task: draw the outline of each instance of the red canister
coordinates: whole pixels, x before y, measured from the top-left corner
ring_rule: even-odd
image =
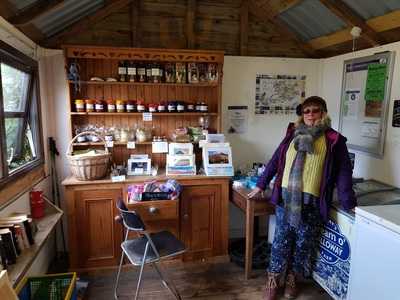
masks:
[[[45,202],[43,198],[43,191],[31,191],[30,194],[30,200],[31,212],[32,218],[41,218],[44,216],[45,208]]]

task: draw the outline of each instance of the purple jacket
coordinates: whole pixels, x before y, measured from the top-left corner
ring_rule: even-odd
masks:
[[[325,132],[327,151],[323,171],[323,176],[320,189],[320,211],[322,218],[326,221],[328,218],[329,209],[332,201],[333,190],[336,184],[339,200],[343,208],[347,210],[354,208],[357,204],[355,194],[352,188],[352,168],[346,144],[346,138],[331,128]],[[276,178],[270,201],[275,205],[281,203],[282,187],[281,187],[286,158],[286,153],[294,135],[295,128],[293,123],[290,123],[285,137],[276,150],[259,179],[256,185],[264,191],[272,178],[276,175]]]

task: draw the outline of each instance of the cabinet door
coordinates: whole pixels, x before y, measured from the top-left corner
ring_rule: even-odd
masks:
[[[201,186],[185,186],[182,193],[181,202],[181,237],[188,250],[184,255],[184,260],[194,260],[206,258],[214,255],[216,251],[215,247],[218,243],[219,236],[217,231],[219,227],[221,207],[220,204],[220,186],[216,185],[203,185]]]
[[[75,204],[77,216],[76,222],[77,232],[77,245],[78,249],[70,249],[73,251],[78,251],[79,268],[85,268],[117,265],[120,255],[120,244],[122,240],[122,229],[121,225],[115,222],[114,218],[118,213],[116,207],[116,201],[122,194],[121,189],[100,189],[96,190],[75,191]]]

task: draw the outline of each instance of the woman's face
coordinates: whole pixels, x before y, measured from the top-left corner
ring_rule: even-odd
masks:
[[[309,105],[303,109],[303,115],[304,123],[308,126],[314,126],[322,117],[322,112],[320,107],[315,105]]]

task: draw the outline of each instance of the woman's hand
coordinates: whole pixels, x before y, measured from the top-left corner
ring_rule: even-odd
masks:
[[[262,189],[258,188],[260,187],[255,187],[247,196],[250,198],[252,198],[262,193]]]

